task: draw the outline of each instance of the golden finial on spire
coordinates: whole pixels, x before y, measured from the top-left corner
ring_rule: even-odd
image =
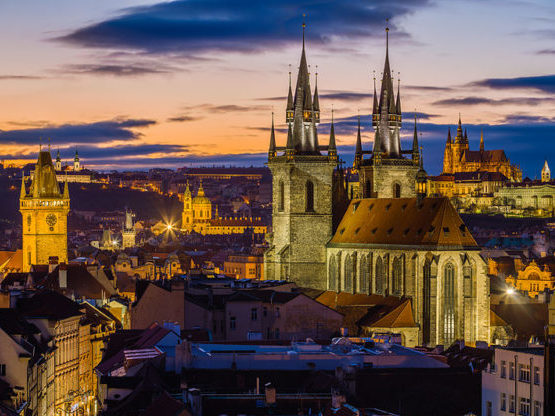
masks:
[[[334,121],[334,105],[332,102],[331,107],[331,120],[333,124]]]

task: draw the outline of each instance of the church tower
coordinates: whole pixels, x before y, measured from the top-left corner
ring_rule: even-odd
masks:
[[[337,164],[337,153],[334,128],[331,130],[329,146],[321,146],[318,141],[317,127],[320,121],[320,109],[317,84],[312,94],[305,48],[305,24],[303,23],[302,51],[295,89],[293,94],[290,74],[289,89],[286,107],[286,120],[288,129],[286,146],[280,147],[276,146],[274,129],[272,124],[268,157],[268,166],[272,172],[273,192],[273,200],[272,233],[267,234],[269,248],[265,254],[265,279],[292,280],[302,287],[326,288],[326,244],[333,234],[334,210],[342,204],[336,204],[334,187],[337,176],[333,174]]]
[[[134,214],[130,211],[126,210],[126,219],[122,231],[122,249],[134,247],[136,243],[136,231],[134,227],[133,220]]]
[[[70,207],[69,189],[67,180],[62,194],[60,190],[50,152],[41,150],[39,154],[33,177],[29,191],[27,191],[24,177],[22,181],[20,199],[20,210],[23,222],[23,271],[29,271],[31,266],[37,264],[49,264],[49,257],[56,256],[59,262],[67,262],[67,217]]]
[[[459,117],[457,129],[457,134],[455,139],[451,147],[452,153],[452,164],[453,168],[452,173],[461,171],[461,162],[463,155],[469,148],[468,136],[465,128],[464,133],[463,134],[460,112]]]
[[[190,189],[188,181],[186,188],[182,198],[183,200],[182,223],[182,229],[187,232],[191,232],[193,229],[193,221],[194,215],[193,217],[192,195]]]
[[[76,149],[74,160],[74,171],[77,172],[81,170],[80,159],[77,151]]]
[[[551,179],[550,174],[550,170],[546,159],[545,162],[541,172],[541,181],[544,182],[550,182]]]
[[[402,117],[400,93],[400,82],[398,81],[396,98],[395,94],[389,60],[388,41],[389,28],[386,28],[386,48],[384,68],[380,94],[377,95],[374,80],[374,95],[372,117],[372,124],[375,130],[375,137],[372,151],[363,151],[359,134],[357,140],[355,159],[358,165],[360,184],[364,198],[395,198],[416,197],[416,177],[419,170],[419,154],[418,139],[415,134],[412,149],[402,151],[400,141],[400,130],[402,122]],[[371,154],[371,159],[363,159],[363,154]],[[405,158],[402,154],[409,154],[411,158]]]
[[[62,170],[62,163],[59,149],[57,152],[57,153],[55,165],[55,169],[58,173],[59,172]]]

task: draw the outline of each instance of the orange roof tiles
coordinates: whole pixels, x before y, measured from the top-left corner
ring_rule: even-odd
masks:
[[[424,198],[419,205],[416,198],[373,198],[353,200],[347,210],[329,245],[356,244],[364,245],[373,244],[380,245],[425,246],[429,248],[436,247],[478,248],[477,243],[448,199],[444,197]]]
[[[415,322],[413,317],[411,301],[409,298],[400,305],[384,316],[369,325],[369,326],[379,328],[396,328],[415,327],[419,326]]]

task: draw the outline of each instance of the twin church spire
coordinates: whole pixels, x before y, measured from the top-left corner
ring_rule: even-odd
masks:
[[[275,139],[275,132],[273,115],[269,150],[268,155],[270,159],[276,157],[278,151],[284,150],[286,158],[292,158],[296,155],[321,155],[322,150],[327,151],[330,158],[337,158],[333,121],[330,136],[330,142],[328,146],[320,146],[318,139],[317,127],[320,122],[320,110],[317,80],[317,72],[315,76],[314,92],[312,92],[309,67],[306,56],[305,41],[305,31],[306,25],[303,21],[302,49],[298,72],[294,91],[291,76],[291,70],[289,74],[289,87],[286,110],[286,120],[288,127],[287,141],[285,148],[276,146]]]

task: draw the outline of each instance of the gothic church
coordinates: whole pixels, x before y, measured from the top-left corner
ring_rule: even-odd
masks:
[[[404,313],[409,310],[414,321],[410,328],[389,328],[401,333],[406,341],[410,331],[411,344],[427,345],[448,344],[457,339],[489,341],[489,285],[484,261],[479,255],[479,247],[447,198],[426,198],[426,173],[423,168],[416,127],[411,148],[402,151],[399,134],[402,120],[399,85],[395,97],[389,61],[388,29],[386,29],[386,50],[383,77],[379,97],[375,87],[372,119],[375,135],[372,151],[363,151],[359,127],[355,153],[355,167],[359,173],[362,199],[348,199],[343,174],[338,162],[333,116],[328,146],[319,144],[317,130],[320,119],[320,109],[317,84],[312,94],[306,56],[303,24],[303,41],[299,70],[294,91],[289,85],[286,113],[288,132],[285,147],[277,146],[273,122],[271,131],[268,162],[273,178],[273,217],[272,232],[267,235],[269,247],[265,254],[265,273],[267,279],[292,280],[299,286],[319,289],[331,293],[362,295],[376,303],[394,297],[411,304],[403,304]],[[412,335],[416,327],[416,340]]]

